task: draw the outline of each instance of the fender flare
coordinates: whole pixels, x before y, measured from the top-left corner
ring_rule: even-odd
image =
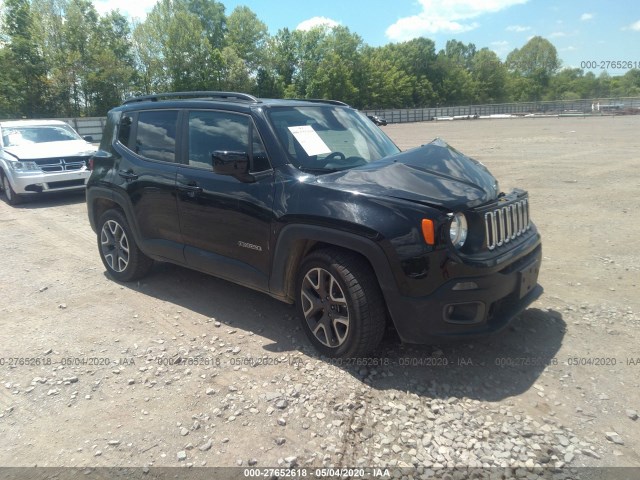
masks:
[[[285,226],[278,236],[274,250],[269,285],[269,289],[272,296],[292,304],[295,299],[295,285],[294,281],[297,273],[297,268],[304,256],[308,242],[318,242],[331,245],[353,251],[365,257],[371,265],[383,293],[397,289],[392,271],[387,258],[381,247],[373,240],[353,233],[321,226],[297,224]]]
[[[123,212],[133,234],[135,240],[138,245],[142,245],[142,239],[139,232],[138,227],[136,222],[131,220],[135,217],[126,196],[120,192],[110,189],[98,186],[93,186],[87,190],[87,201],[88,213],[90,224],[95,233],[97,230],[97,223],[99,219],[95,215],[95,202],[101,199],[104,199],[117,205]]]

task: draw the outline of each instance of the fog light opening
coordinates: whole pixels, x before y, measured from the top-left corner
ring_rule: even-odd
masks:
[[[453,304],[446,305],[444,309],[444,318],[446,322],[458,324],[468,324],[481,323],[484,317],[485,305],[481,302],[467,302],[469,303]]]
[[[24,189],[25,191],[32,192],[41,193],[43,190],[43,184],[39,183],[40,184],[33,184],[27,185]]]

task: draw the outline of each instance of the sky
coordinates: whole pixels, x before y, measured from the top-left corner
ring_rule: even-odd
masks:
[[[342,25],[360,35],[368,45],[378,46],[424,36],[435,41],[437,50],[443,48],[449,39],[475,44],[478,49],[487,47],[494,51],[504,60],[509,52],[523,46],[532,36],[542,36],[554,44],[563,63],[563,67],[582,68],[600,73],[603,65],[610,75],[623,75],[629,68],[607,68],[602,62],[635,62],[636,68],[640,68],[640,1],[573,0],[282,0],[222,0],[229,15],[236,6],[246,5],[268,26],[270,34],[275,34],[280,28],[303,29],[317,24]],[[100,13],[117,8],[123,13],[133,17],[143,18],[157,0],[93,0]],[[594,69],[583,62],[594,62]]]

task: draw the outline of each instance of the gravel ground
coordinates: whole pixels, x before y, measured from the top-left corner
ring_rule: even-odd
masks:
[[[135,284],[116,284],[105,275],[87,219],[83,194],[48,197],[14,208],[0,202],[0,343],[0,465],[6,467],[142,467],[146,468],[187,466],[312,468],[360,467],[389,469],[388,476],[429,477],[440,471],[459,479],[478,474],[473,468],[492,478],[577,478],[593,472],[579,467],[640,467],[638,329],[640,325],[638,223],[640,175],[640,117],[460,121],[386,126],[385,131],[404,149],[439,137],[489,166],[505,190],[518,186],[530,191],[533,218],[543,234],[544,261],[540,280],[546,294],[500,335],[468,342],[433,346],[403,346],[391,331],[374,357],[353,365],[319,358],[308,345],[291,306],[233,284],[167,264],[156,265],[150,276]]]

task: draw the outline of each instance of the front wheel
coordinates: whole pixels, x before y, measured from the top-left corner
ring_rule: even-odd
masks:
[[[100,218],[98,225],[98,246],[102,262],[110,275],[116,280],[126,282],[141,278],[147,274],[153,264],[153,260],[148,257],[138,248],[125,217],[119,210],[107,210]]]
[[[18,205],[22,200],[20,196],[16,194],[11,186],[9,181],[7,177],[4,172],[0,170],[1,184],[5,199],[10,206]]]
[[[370,353],[377,347],[383,336],[386,322],[386,310],[383,298],[374,273],[368,263],[361,257],[351,252],[331,249],[323,249],[311,253],[303,262],[298,274],[296,286],[297,307],[305,333],[318,351],[328,357],[339,358],[361,357]]]

